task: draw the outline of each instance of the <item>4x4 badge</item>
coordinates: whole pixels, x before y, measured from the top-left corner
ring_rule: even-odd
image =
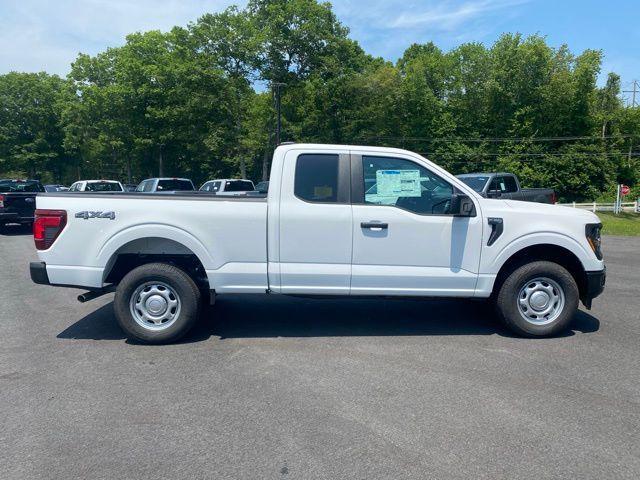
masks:
[[[98,211],[83,211],[75,214],[75,218],[82,218],[86,220],[94,218],[107,219],[115,220],[115,212],[111,211],[106,212]]]

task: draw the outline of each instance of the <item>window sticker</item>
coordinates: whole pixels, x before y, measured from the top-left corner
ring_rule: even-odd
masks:
[[[377,197],[421,197],[420,170],[378,170],[376,173]]]
[[[330,186],[315,186],[314,189],[314,198],[317,199],[322,199],[331,198],[333,195],[333,188]]]

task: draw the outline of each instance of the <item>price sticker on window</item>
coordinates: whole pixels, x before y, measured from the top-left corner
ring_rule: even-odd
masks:
[[[377,194],[380,197],[421,197],[420,170],[379,170],[376,172]]]

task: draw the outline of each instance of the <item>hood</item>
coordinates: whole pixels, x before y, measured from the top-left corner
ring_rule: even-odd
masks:
[[[507,205],[511,209],[522,212],[524,214],[542,214],[551,216],[566,217],[574,219],[580,219],[588,223],[599,223],[600,221],[599,217],[590,211],[571,207],[533,202],[529,202],[513,200],[503,200],[503,203]]]

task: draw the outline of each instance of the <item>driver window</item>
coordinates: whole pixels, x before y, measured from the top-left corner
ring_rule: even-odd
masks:
[[[448,214],[453,188],[450,184],[425,168],[411,161],[397,158],[372,156],[362,156],[364,184],[365,204],[395,206],[419,214]]]

